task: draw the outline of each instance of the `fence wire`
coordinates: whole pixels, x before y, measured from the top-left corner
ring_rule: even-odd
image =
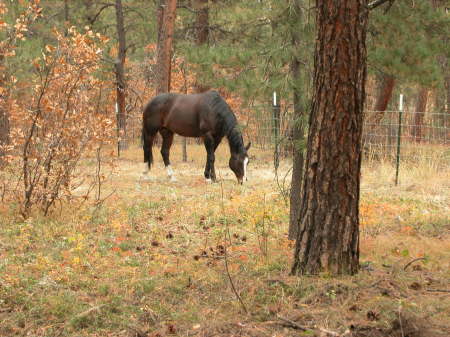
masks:
[[[402,111],[401,121],[399,118],[400,111],[364,111],[363,146],[365,155],[372,159],[389,158],[395,158],[399,139],[401,148],[400,155],[401,159],[426,159],[433,160],[440,156],[450,160],[450,114],[435,112],[418,112]],[[244,138],[251,141],[253,147],[265,150],[276,150],[281,157],[291,157],[292,150],[293,107],[288,105],[281,108],[278,114],[273,114],[274,108],[269,105],[248,107],[246,116],[242,116],[240,122],[243,129]],[[127,123],[127,132],[126,137],[131,144],[140,141],[142,125],[141,116],[129,116]],[[201,144],[201,140],[188,139],[187,144]],[[175,143],[181,143],[182,137],[175,137]],[[161,142],[159,137],[155,140],[157,144]]]

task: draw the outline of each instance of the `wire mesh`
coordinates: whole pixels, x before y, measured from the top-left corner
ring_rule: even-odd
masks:
[[[398,137],[400,137],[401,149],[400,155],[402,159],[427,159],[432,160],[439,156],[449,159],[450,155],[449,141],[450,137],[450,114],[442,112],[418,112],[402,111],[401,131],[398,135],[399,125],[399,111],[365,111],[362,141],[364,152],[370,158],[396,158]],[[273,150],[277,141],[281,157],[290,157],[292,153],[292,143],[293,109],[292,105],[287,105],[281,108],[279,119],[275,120],[272,106],[268,105],[251,106],[247,109],[248,113],[240,118],[240,122],[243,127],[244,138],[252,142],[252,146],[265,150]],[[130,143],[140,142],[142,124],[141,116],[128,116],[126,137]],[[187,139],[188,144],[201,144],[201,140]],[[181,143],[182,137],[175,137],[174,143]],[[157,144],[161,141],[159,137],[155,140]],[[274,128],[278,128],[277,133]]]

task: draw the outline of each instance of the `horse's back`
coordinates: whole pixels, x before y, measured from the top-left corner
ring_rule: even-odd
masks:
[[[210,122],[212,119],[210,115],[210,109],[205,99],[205,94],[189,94],[187,95],[177,95],[174,100],[163,121],[163,126],[180,135],[187,137],[199,137],[203,136],[205,132],[213,127]]]
[[[179,94],[169,93],[161,94],[155,97],[148,103],[144,109],[144,127],[158,128],[166,128],[177,134],[187,137],[201,137],[207,133],[214,134],[223,133],[222,123],[230,124],[234,124],[236,119],[228,105],[217,91],[208,91],[208,92],[196,94]]]

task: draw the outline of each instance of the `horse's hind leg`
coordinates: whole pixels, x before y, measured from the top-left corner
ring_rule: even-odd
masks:
[[[143,137],[143,141],[144,163],[144,171],[143,173],[146,177],[153,163],[153,155],[152,150],[154,139],[158,130],[159,129],[151,129],[150,132],[143,130],[142,137]]]
[[[170,150],[173,140],[174,136],[173,132],[167,129],[164,128],[160,130],[160,133],[163,139],[161,150],[161,154],[169,177],[172,181],[175,180],[174,175],[174,173],[170,163]]]

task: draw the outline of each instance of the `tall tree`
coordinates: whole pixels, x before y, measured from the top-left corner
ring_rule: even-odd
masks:
[[[353,274],[358,271],[359,255],[359,198],[361,155],[361,140],[363,121],[363,108],[365,96],[366,64],[366,37],[368,10],[365,0],[322,1],[316,0],[317,13],[316,17],[317,33],[315,56],[314,91],[310,117],[305,177],[303,188],[302,207],[300,211],[299,226],[292,270],[292,274],[316,274],[323,271],[335,274]]]
[[[196,12],[195,19],[195,41],[196,45],[201,47],[208,44],[209,32],[209,13],[208,0],[193,0],[193,5]],[[199,77],[197,77],[194,90],[199,93],[206,91],[210,88],[199,81]]]
[[[393,91],[395,84],[395,77],[389,74],[380,74],[378,81],[378,91],[376,100],[374,108],[374,111],[379,112],[377,115],[377,120],[381,120],[384,112],[385,112],[392,97]]]
[[[115,63],[116,89],[116,107],[118,131],[120,132],[118,146],[119,156],[121,151],[127,148],[126,133],[126,87],[125,72],[126,50],[126,40],[124,22],[123,9],[121,0],[115,0],[116,26],[118,41],[118,54]]]
[[[293,117],[294,121],[292,131],[293,153],[293,163],[291,184],[290,197],[290,211],[289,234],[289,239],[293,240],[297,237],[298,229],[298,218],[301,201],[301,192],[303,175],[304,159],[304,125],[306,101],[305,92],[302,87],[302,80],[305,75],[301,68],[301,61],[298,53],[294,53],[292,57],[290,69],[293,83],[292,88],[293,94],[294,112]],[[294,50],[300,49],[301,44],[300,27],[297,26],[302,23],[303,17],[301,4],[301,0],[295,0],[291,12],[292,31],[291,29],[292,43]]]
[[[414,114],[414,121],[412,133],[413,139],[417,142],[421,142],[422,138],[422,132],[423,120],[427,105],[428,98],[429,92],[428,88],[420,87],[417,97],[416,106]]]
[[[10,140],[10,131],[9,116],[6,104],[7,99],[8,95],[8,90],[5,85],[6,79],[6,68],[4,64],[5,58],[1,50],[0,53],[0,165],[2,162],[4,154],[5,156],[5,151],[4,147],[9,144]]]
[[[176,15],[176,8],[177,0],[165,0],[164,5],[160,4],[158,11],[162,11],[162,20],[160,20],[158,15],[158,38],[156,68],[156,94],[170,92],[170,84],[171,62],[173,39],[175,17]]]

